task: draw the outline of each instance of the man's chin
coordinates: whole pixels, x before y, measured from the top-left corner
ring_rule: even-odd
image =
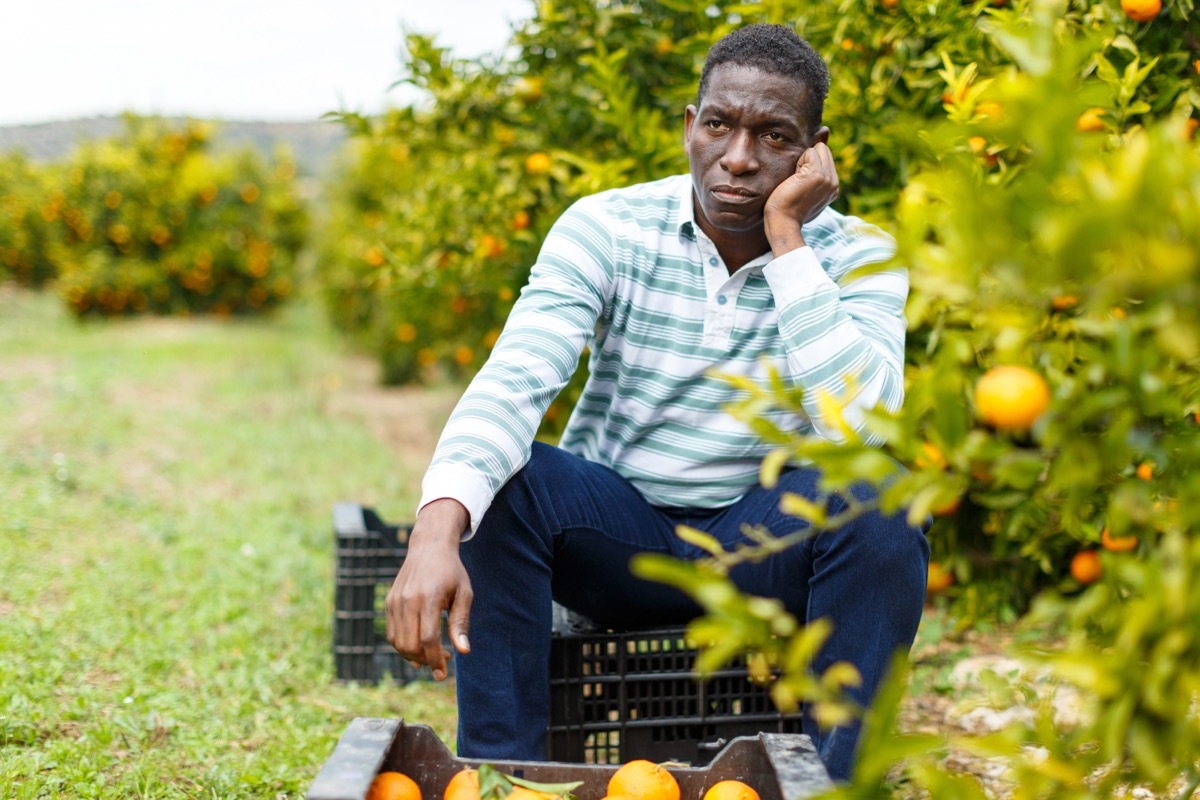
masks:
[[[761,229],[763,225],[763,214],[761,209],[750,213],[712,209],[705,211],[705,217],[712,227],[724,231],[735,233],[747,232]]]

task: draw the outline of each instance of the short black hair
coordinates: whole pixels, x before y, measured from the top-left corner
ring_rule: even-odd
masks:
[[[803,110],[814,131],[821,126],[824,104],[829,88],[829,74],[825,63],[812,47],[789,27],[775,24],[753,24],[733,31],[718,40],[708,52],[700,77],[697,104],[702,101],[712,71],[718,67],[728,65],[751,67],[794,79],[807,89]]]

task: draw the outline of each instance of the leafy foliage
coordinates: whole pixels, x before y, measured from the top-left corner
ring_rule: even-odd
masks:
[[[46,193],[44,174],[19,153],[0,158],[0,278],[11,277],[17,284],[39,288],[57,275],[58,269],[52,231],[46,216],[53,213],[52,209],[40,205]]]

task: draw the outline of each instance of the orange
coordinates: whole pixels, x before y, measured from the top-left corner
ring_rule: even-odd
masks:
[[[931,442],[922,442],[922,448],[923,456],[917,456],[914,460],[914,465],[919,468],[923,469],[931,466],[940,469],[945,469],[947,465],[945,457],[940,448],[935,444]]]
[[[516,82],[514,88],[515,95],[524,103],[534,103],[541,99],[543,95],[543,80],[538,77],[521,77]]]
[[[1094,550],[1087,550],[1076,553],[1070,564],[1070,572],[1073,578],[1081,584],[1087,585],[1096,582],[1100,577],[1103,571],[1098,552]]]
[[[1129,552],[1137,548],[1138,540],[1136,536],[1113,537],[1106,526],[1102,531],[1101,536],[1101,543],[1104,548],[1111,552]]]
[[[421,793],[417,783],[403,773],[392,771],[386,771],[379,774],[372,783],[366,796],[366,800],[421,800]]]
[[[1101,132],[1106,130],[1106,124],[1103,118],[1106,109],[1099,107],[1092,107],[1084,111],[1077,119],[1075,123],[1075,129],[1080,132]]]
[[[1153,477],[1153,466],[1148,462],[1142,462],[1136,469],[1136,473],[1137,477],[1144,481],[1150,481]]]
[[[539,151],[531,154],[526,160],[525,165],[526,172],[531,175],[542,175],[548,173],[552,165],[551,157],[547,154]]]
[[[1200,75],[1200,59],[1199,59],[1195,61],[1194,60],[1193,65],[1194,69],[1197,74]]]
[[[1195,137],[1198,128],[1200,128],[1200,120],[1193,118],[1188,118],[1185,122],[1185,129],[1184,127],[1185,138],[1190,139]]]
[[[724,780],[715,784],[704,793],[703,800],[760,800],[759,795],[753,788],[738,780]]]
[[[1050,392],[1045,380],[1039,373],[1027,367],[1016,365],[1001,365],[991,369],[980,378],[975,387],[975,402],[979,414],[986,423],[996,428],[1017,431],[1028,430],[1050,405]]]
[[[481,236],[479,244],[482,251],[487,258],[496,258],[500,256],[505,252],[506,246],[504,242],[496,236],[489,234],[485,234]]]
[[[952,572],[948,570],[937,561],[931,561],[928,566],[927,579],[927,594],[937,594],[946,590],[954,583],[954,577]]]
[[[443,792],[443,800],[480,800],[479,779],[477,770],[466,768],[454,775]]]
[[[674,776],[664,767],[643,759],[626,762],[610,778],[607,788],[607,796],[628,795],[643,800],[680,800],[680,788]]]
[[[891,9],[897,7],[899,4],[900,0],[881,0],[881,5],[885,8]]]
[[[936,507],[931,510],[932,515],[936,517],[948,517],[954,515],[959,509],[961,505],[961,496],[957,496],[941,505]]]
[[[1121,7],[1128,18],[1136,22],[1148,22],[1156,18],[1162,10],[1162,0],[1121,0]]]
[[[975,109],[976,113],[983,117],[997,121],[1002,121],[1004,117],[1004,109],[1000,104],[994,101],[982,101],[977,104]]]
[[[1078,296],[1071,294],[1066,294],[1054,297],[1051,302],[1052,308],[1057,311],[1065,311],[1078,305]]]
[[[512,223],[514,229],[519,230],[526,230],[530,225],[531,218],[528,212],[521,210],[514,215]]]

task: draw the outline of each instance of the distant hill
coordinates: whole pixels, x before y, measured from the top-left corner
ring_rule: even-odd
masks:
[[[277,122],[211,120],[216,126],[215,144],[219,149],[249,147],[269,156],[280,142],[289,146],[302,175],[316,177],[323,175],[347,137],[344,127],[334,122],[315,121]],[[33,161],[54,161],[67,155],[82,141],[107,138],[120,134],[122,127],[121,116],[101,116],[43,123],[0,127],[0,153],[20,149]]]

